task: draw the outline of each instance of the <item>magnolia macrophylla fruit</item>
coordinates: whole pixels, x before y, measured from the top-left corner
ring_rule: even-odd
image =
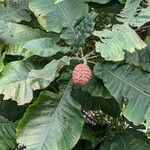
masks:
[[[72,75],[72,80],[75,85],[81,87],[87,84],[91,78],[92,76],[92,72],[90,68],[85,64],[78,64],[74,69]]]

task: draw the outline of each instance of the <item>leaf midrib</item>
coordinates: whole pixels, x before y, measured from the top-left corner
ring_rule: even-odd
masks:
[[[68,23],[68,24],[70,27],[76,39],[77,39],[77,36],[72,24],[70,20],[67,16],[67,15],[64,10],[63,10],[59,4],[60,3],[56,4],[57,5],[59,9],[63,14],[66,19],[66,20]]]
[[[135,8],[133,12],[130,17],[126,20],[127,21],[123,23],[122,28],[118,31],[117,35],[116,33],[115,35],[112,39],[107,42],[107,46],[109,44],[112,44],[112,42],[115,38],[116,39],[117,36],[121,33],[124,28],[128,26],[130,28],[128,25],[128,24],[130,20],[134,14],[139,4],[135,7]]]
[[[130,82],[123,79],[111,71],[107,69],[106,69],[111,75],[117,78],[129,86],[133,88],[137,91],[138,91],[143,94],[150,98],[150,95],[149,95],[138,88],[130,83]]]
[[[67,22],[70,27],[70,28],[72,31],[76,39],[77,39],[77,35],[70,20],[67,16],[67,15],[63,9],[60,5],[60,3],[55,3],[55,0],[54,2],[55,4],[62,13],[64,15],[64,19],[65,18]],[[48,0],[50,1],[52,0]]]
[[[48,129],[46,130],[46,134],[47,133],[43,139],[44,140],[40,143],[42,143],[41,146],[40,150],[42,150],[44,144],[47,138],[50,133],[51,126],[49,125],[52,124],[52,123],[56,117],[57,112],[60,108],[62,104],[64,101],[64,96],[66,95],[66,91],[67,91],[70,85],[70,80],[69,83],[68,83],[63,95],[61,98],[60,102],[59,102],[57,107],[54,112],[51,119],[50,118]]]

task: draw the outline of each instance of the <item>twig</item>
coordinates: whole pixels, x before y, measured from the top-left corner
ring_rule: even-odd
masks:
[[[90,61],[88,60],[87,62],[91,63],[95,65],[96,65],[96,63],[92,61]]]
[[[81,51],[81,56],[84,57],[84,54],[82,48]]]
[[[85,54],[85,58],[87,58],[93,54],[94,54],[94,51],[92,51],[86,55]]]
[[[83,58],[77,57],[71,57],[72,61],[73,60],[83,61]]]
[[[90,59],[96,58],[100,56],[101,55],[95,55],[97,56],[88,57],[87,60]]]
[[[137,30],[137,32],[141,30],[143,30],[150,29],[150,25],[146,25],[148,26],[144,26],[140,28],[135,29],[136,32]]]

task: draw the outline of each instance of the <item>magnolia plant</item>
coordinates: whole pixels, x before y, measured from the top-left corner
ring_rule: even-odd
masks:
[[[150,150],[150,65],[150,0],[0,0],[0,150]]]

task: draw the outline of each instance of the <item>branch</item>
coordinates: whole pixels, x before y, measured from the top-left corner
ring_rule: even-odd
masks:
[[[143,26],[140,28],[135,29],[136,32],[144,32],[148,30],[150,30],[150,25],[145,25],[147,26]]]

